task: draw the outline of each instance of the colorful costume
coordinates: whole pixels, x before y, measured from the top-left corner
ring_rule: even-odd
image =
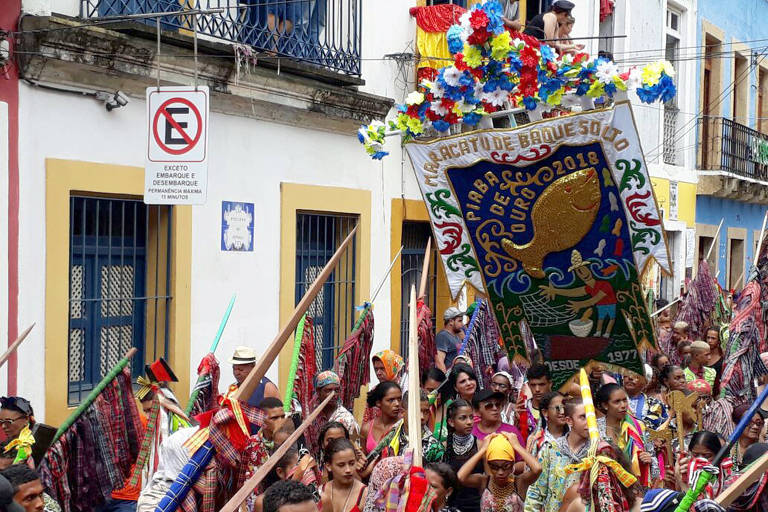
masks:
[[[538,479],[529,487],[525,501],[525,512],[559,512],[565,494],[569,487],[578,482],[579,478],[579,473],[565,474],[561,469],[570,464],[575,464],[587,457],[589,446],[588,441],[576,452],[572,452],[566,436],[562,436],[553,443],[544,445],[539,455],[539,461],[542,467],[542,472]]]
[[[621,429],[618,446],[631,463],[633,474],[637,477],[640,484],[644,486],[649,487],[654,479],[659,478],[658,460],[654,457],[655,449],[642,423],[632,416],[627,414],[621,424]],[[598,427],[602,439],[609,442],[614,441],[607,433],[606,418],[602,417],[597,420]],[[639,459],[639,454],[644,451],[650,453],[652,457],[652,464],[644,464]]]
[[[641,420],[648,429],[656,430],[669,418],[667,409],[661,400],[649,396],[644,393],[640,393],[634,397],[629,397],[629,412],[636,418]]]
[[[482,494],[480,508],[481,512],[523,512],[523,503],[519,495],[517,494],[514,479],[510,478],[509,483],[502,488],[498,488],[492,477],[489,477],[487,485]],[[491,441],[488,446],[485,457],[487,461],[499,461],[514,462],[516,458],[516,452],[505,436],[496,436]]]

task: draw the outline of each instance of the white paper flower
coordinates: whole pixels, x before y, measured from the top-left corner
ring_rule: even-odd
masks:
[[[372,131],[377,132],[378,132],[380,128],[385,128],[386,125],[381,121],[377,120],[373,120],[369,125]]]
[[[435,98],[441,98],[445,95],[445,90],[440,83],[436,82],[435,82],[433,86],[431,87],[432,93]]]
[[[632,90],[636,89],[641,86],[642,79],[641,76],[642,74],[640,68],[634,67],[629,71],[629,76],[626,82],[628,89],[632,89]]]
[[[421,104],[424,100],[424,94],[420,92],[416,91],[412,91],[406,98],[406,104],[408,105]]]
[[[495,90],[485,94],[485,98],[487,102],[495,106],[503,106],[508,97],[508,92],[502,89],[497,87]]]
[[[596,72],[596,76],[599,81],[604,84],[609,84],[613,83],[614,78],[619,72],[618,68],[614,62],[610,61],[602,61],[597,65]]]
[[[459,23],[461,26],[463,30],[468,32],[471,28],[470,17],[472,12],[468,10],[463,13],[459,18]]]
[[[436,102],[432,102],[431,107],[430,107],[432,111],[441,116],[445,116],[449,113],[449,109],[443,106],[442,102],[438,101],[434,101]]]
[[[444,74],[443,76],[446,83],[450,86],[455,87],[459,85],[459,80],[462,75],[462,72],[452,65],[452,66],[445,68]]]

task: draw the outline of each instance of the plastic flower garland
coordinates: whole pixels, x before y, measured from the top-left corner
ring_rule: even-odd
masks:
[[[457,25],[450,26],[446,35],[449,49],[454,57],[454,63],[439,70],[434,81],[421,81],[417,90],[408,95],[404,104],[396,106],[397,118],[389,122],[389,129],[402,131],[403,141],[422,134],[428,126],[441,133],[447,132],[451,126],[461,123],[475,127],[484,116],[504,108],[507,103],[530,110],[540,107],[549,108],[560,105],[564,94],[569,92],[595,99],[614,96],[616,92],[634,89],[642,102],[668,101],[675,96],[674,70],[669,62],[661,61],[620,73],[615,63],[603,57],[594,58],[585,53],[558,55],[553,48],[528,36],[508,32],[503,25],[501,5],[495,0],[489,0],[462,14]],[[382,149],[386,128],[382,122],[376,121],[358,130],[358,138],[372,157],[379,160],[388,154]]]

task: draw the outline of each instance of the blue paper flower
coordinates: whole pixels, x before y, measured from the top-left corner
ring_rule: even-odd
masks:
[[[524,97],[522,101],[524,105],[527,110],[535,110],[537,103],[534,97]]]
[[[470,112],[463,115],[463,120],[464,124],[471,126],[476,126],[483,116],[475,112]]]
[[[659,82],[658,86],[660,90],[660,97],[663,102],[669,101],[675,96],[676,92],[676,88],[673,80],[670,76],[665,73],[663,73]]]
[[[388,155],[389,155],[389,153],[385,151],[378,151],[371,155],[371,157],[375,160],[380,160],[384,157]]]
[[[542,61],[546,63],[557,59],[553,50],[549,45],[543,44],[540,48],[541,58],[542,56]]]
[[[463,49],[464,43],[461,36],[463,30],[460,25],[452,25],[447,32],[447,38],[449,51],[453,54],[460,53]]]
[[[437,120],[432,122],[432,125],[435,130],[439,132],[443,132],[447,131],[450,127],[449,123],[443,120]]]

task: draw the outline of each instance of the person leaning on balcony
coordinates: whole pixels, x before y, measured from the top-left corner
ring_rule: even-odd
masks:
[[[584,49],[585,45],[581,44],[574,44],[570,38],[570,34],[576,19],[572,16],[568,15],[565,21],[560,23],[558,31],[558,39],[562,39],[558,43],[558,50],[562,53],[569,53],[574,54]]]
[[[566,21],[575,5],[574,3],[568,0],[556,0],[552,5],[550,11],[537,15],[528,22],[524,31],[524,34],[532,36],[542,41],[554,40],[559,38],[558,32],[560,24]],[[555,42],[552,46],[560,50],[561,45]]]

